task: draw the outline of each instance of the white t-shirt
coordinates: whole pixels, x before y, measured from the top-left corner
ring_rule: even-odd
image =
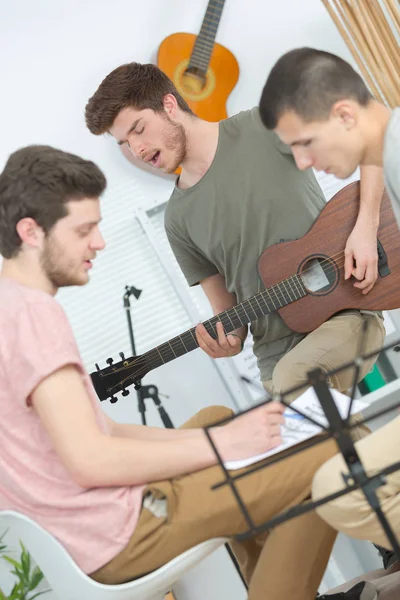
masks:
[[[385,184],[392,202],[394,212],[400,228],[400,107],[393,109],[393,111],[387,127],[384,140],[383,166],[384,168]]]

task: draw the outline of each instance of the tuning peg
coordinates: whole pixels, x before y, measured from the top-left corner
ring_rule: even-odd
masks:
[[[135,381],[134,386],[135,390],[140,390],[142,386],[140,383],[136,382]]]
[[[119,400],[118,399],[116,396],[111,396],[110,399],[110,403],[114,404],[115,403]]]
[[[107,358],[106,363],[111,366],[113,363],[113,358]]]
[[[125,359],[124,353],[122,352],[120,352],[119,355],[120,356],[122,361],[126,360]]]
[[[100,367],[99,367],[98,363],[95,363],[96,370],[99,371],[100,371]]]
[[[130,390],[126,389],[125,388],[122,392],[122,396],[124,396],[124,397],[130,394]]]

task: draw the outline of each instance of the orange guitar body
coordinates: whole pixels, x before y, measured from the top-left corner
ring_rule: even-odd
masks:
[[[239,68],[237,60],[229,50],[218,43],[214,43],[213,49],[206,76],[205,84],[199,89],[194,89],[190,84],[185,73],[192,53],[197,36],[189,33],[175,33],[164,39],[159,48],[157,60],[158,67],[172,80],[178,91],[184,98],[195,114],[202,119],[215,122],[227,118],[226,105],[227,98],[235,86],[239,76]]]

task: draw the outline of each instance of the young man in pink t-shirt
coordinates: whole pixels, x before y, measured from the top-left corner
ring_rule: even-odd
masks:
[[[229,488],[213,491],[209,488],[221,479],[221,471],[202,428],[231,414],[225,407],[212,407],[200,412],[179,431],[116,423],[103,414],[81,360],[68,320],[55,298],[58,287],[86,285],[95,255],[105,246],[99,228],[100,216],[99,197],[107,186],[102,172],[91,162],[47,146],[31,146],[12,153],[0,177],[0,253],[4,258],[0,278],[0,509],[13,509],[29,516],[58,538],[81,568],[99,582],[116,583],[132,579],[158,567],[189,548],[211,537],[236,535],[248,527]],[[285,523],[257,539],[233,544],[248,584],[250,600],[313,600],[324,571],[336,533],[313,512]],[[254,521],[259,524],[309,497],[313,473],[336,452],[334,442],[327,442],[240,480],[239,487]],[[279,444],[283,406],[271,402],[210,431],[224,461],[259,454]]]

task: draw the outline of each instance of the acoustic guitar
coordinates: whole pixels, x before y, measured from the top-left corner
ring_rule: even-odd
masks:
[[[172,80],[178,91],[182,95],[196,115],[208,121],[218,121],[227,118],[226,105],[226,100],[236,84],[239,74],[239,69],[237,61],[233,54],[225,47],[215,42],[216,35],[224,4],[224,0],[210,0],[208,4],[199,34],[177,33],[171,35],[164,39],[158,50],[157,65]]]
[[[295,332],[306,333],[315,329],[337,312],[347,309],[388,310],[400,307],[400,234],[386,190],[382,200],[377,244],[379,276],[372,290],[365,295],[353,285],[355,279],[344,280],[344,248],[358,216],[360,183],[355,181],[339,191],[324,208],[308,232],[297,240],[274,244],[266,249],[259,258],[258,269],[260,277],[266,289],[231,308],[214,316],[203,323],[210,335],[216,339],[216,323],[221,320],[226,334],[277,310],[288,327]],[[124,359],[114,364],[111,358],[107,359],[108,367],[101,369],[96,365],[97,370],[91,374],[93,384],[100,400],[116,401],[115,394],[121,390],[124,396],[128,393],[127,386],[134,385],[150,371],[198,348],[194,327],[142,355]]]

